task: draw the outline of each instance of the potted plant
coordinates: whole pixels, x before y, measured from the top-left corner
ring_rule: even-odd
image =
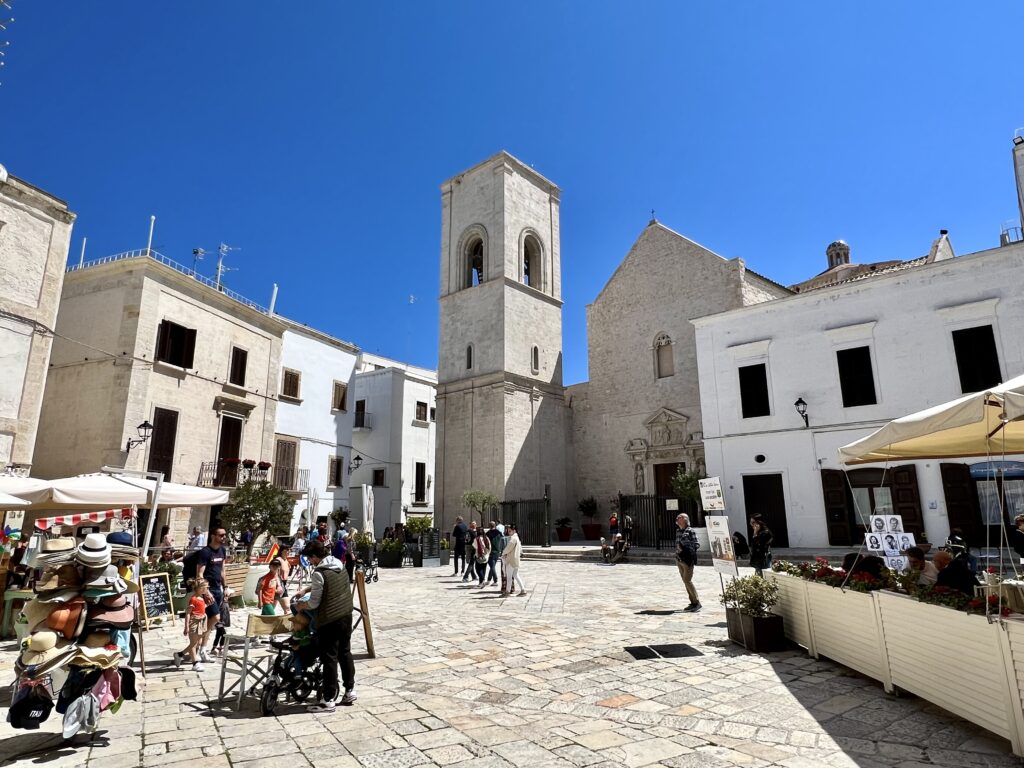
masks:
[[[378,565],[383,568],[400,568],[402,565],[404,550],[404,543],[394,539],[389,539],[381,542],[378,551]]]
[[[241,461],[237,458],[225,458],[220,461],[226,466],[229,467],[237,467]]]
[[[446,566],[450,564],[450,544],[448,538],[443,538],[440,543],[440,566]]]
[[[256,461],[252,459],[246,459],[242,461],[242,466],[248,469],[251,469],[256,466]]]
[[[271,462],[264,461],[260,461],[257,466],[258,469],[262,471],[268,471],[272,466]]]
[[[562,517],[555,520],[555,524],[559,542],[566,542],[570,541],[572,531],[571,522],[571,518],[567,517]]]
[[[754,652],[783,650],[785,646],[785,637],[782,617],[771,613],[770,609],[778,602],[778,586],[774,581],[754,575],[746,577],[733,579],[725,588],[720,600],[726,607],[728,638]]]
[[[348,508],[343,506],[339,506],[329,514],[330,519],[334,522],[336,530],[340,528],[342,524],[346,524],[350,518],[350,512]]]
[[[580,500],[577,505],[578,510],[583,518],[590,521],[581,524],[585,540],[596,540],[600,538],[601,534],[601,525],[594,521],[598,508],[596,500],[593,496],[589,496]]]
[[[371,535],[367,530],[357,534],[354,541],[355,550],[357,558],[361,560],[365,563],[371,563],[371,552],[373,545],[373,540]]]

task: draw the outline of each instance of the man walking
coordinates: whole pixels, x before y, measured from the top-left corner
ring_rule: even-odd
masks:
[[[499,562],[500,556],[506,543],[502,532],[498,530],[498,523],[491,520],[489,528],[486,534],[490,542],[491,549],[488,564],[487,583],[497,586],[499,583],[499,579],[497,571],[500,570]]]
[[[351,652],[352,613],[353,609],[350,585],[343,563],[328,554],[326,547],[318,541],[308,543],[302,553],[314,566],[311,583],[310,596],[306,607],[315,613],[317,650],[322,664],[322,701],[310,707],[310,711],[321,713],[334,713],[339,690],[338,681],[339,662],[344,690],[340,703],[346,707],[356,702],[354,661]]]
[[[475,521],[471,521],[466,535],[464,555],[465,559],[465,565],[463,571],[463,582],[468,582],[471,576],[475,571],[475,541],[477,534],[477,525]]]
[[[692,582],[699,544],[695,533],[690,526],[688,515],[680,512],[676,519],[677,526],[676,539],[676,562],[678,570],[687,592],[690,603],[683,611],[690,612],[696,612],[701,610],[701,606],[697,592]]]
[[[501,555],[503,575],[505,579],[501,594],[506,596],[514,594],[516,583],[519,587],[518,596],[526,596],[527,592],[523,583],[518,574],[519,570],[522,551],[521,543],[515,525],[506,525],[507,542]]]
[[[460,573],[459,562],[460,558],[465,566],[465,557],[466,541],[468,534],[468,529],[462,516],[458,516],[454,527],[451,534],[451,548],[454,571],[453,575],[457,577]]]

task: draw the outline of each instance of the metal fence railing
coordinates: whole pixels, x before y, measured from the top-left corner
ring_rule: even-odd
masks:
[[[692,526],[701,527],[705,524],[698,505],[691,500],[678,500],[678,509],[668,509],[670,497],[647,495],[623,495],[619,494],[619,524],[627,513],[632,518],[633,524],[631,539],[633,545],[658,549],[674,548],[676,536],[676,516],[681,512],[688,513]]]
[[[552,523],[547,507],[548,499],[536,499],[503,501],[494,511],[495,516],[503,523],[515,525],[519,534],[519,538],[524,545],[543,545],[549,543]]]

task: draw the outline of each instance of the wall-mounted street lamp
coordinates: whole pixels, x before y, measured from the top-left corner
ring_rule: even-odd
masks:
[[[363,461],[362,457],[357,454],[357,455],[353,457],[349,465],[349,474],[351,475],[353,471],[359,469]]]
[[[801,416],[804,422],[805,428],[809,427],[809,418],[807,414],[807,404],[801,396],[795,401],[794,406],[799,415]]]
[[[126,442],[125,451],[126,453],[130,453],[133,448],[143,444],[148,440],[153,429],[153,427],[148,421],[145,421],[137,427],[139,438],[137,439],[128,438]]]

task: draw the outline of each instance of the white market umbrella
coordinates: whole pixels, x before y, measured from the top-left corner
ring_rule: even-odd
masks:
[[[30,503],[41,501],[49,498],[50,488],[50,482],[35,478],[10,475],[0,475],[0,492],[8,495],[17,497]]]
[[[16,480],[31,481],[25,488],[36,488],[34,492],[17,490],[17,484],[0,482],[0,491],[21,497],[32,502],[31,509],[76,509],[81,510],[136,506],[151,507],[156,484],[154,480],[128,476],[96,473],[57,479],[50,481],[40,481],[29,478],[12,478]],[[225,491],[163,481],[157,503],[160,508],[176,506],[202,506],[228,503],[230,493]],[[0,481],[5,481],[10,478],[3,477]]]
[[[364,528],[370,535],[372,540],[375,538],[374,529],[374,494],[371,486],[367,485],[362,485],[363,495]]]
[[[0,492],[0,510],[7,510],[18,509],[30,506],[32,502],[26,500],[6,493]]]
[[[1024,453],[1024,374],[984,392],[976,393],[896,419],[870,435],[839,448],[840,460],[847,464],[856,464],[917,459],[935,459]]]

